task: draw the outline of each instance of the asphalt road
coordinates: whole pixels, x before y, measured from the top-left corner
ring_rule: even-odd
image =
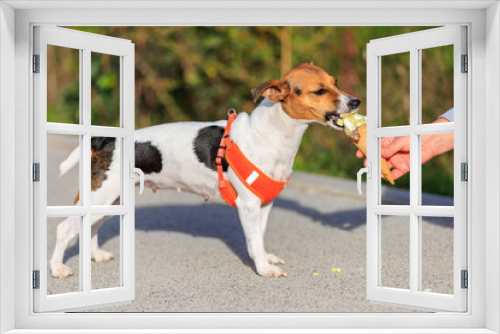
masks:
[[[366,300],[366,215],[365,198],[357,194],[355,182],[295,172],[287,187],[277,199],[271,213],[265,240],[267,251],[285,259],[283,267],[288,273],[288,277],[266,278],[258,276],[246,251],[245,241],[235,208],[204,202],[202,198],[191,194],[174,191],[159,191],[155,194],[147,188],[142,196],[136,195],[136,299],[128,304],[95,309],[91,312],[416,312],[410,309],[375,304]],[[453,220],[449,218],[428,218],[422,221],[423,273],[423,290],[450,294],[453,290]],[[382,217],[382,286],[409,288],[409,217]],[[70,205],[78,189],[76,169],[58,180],[58,166],[77,143],[74,139],[51,136],[48,141],[49,149],[49,203]],[[113,217],[102,226],[99,235],[99,243],[103,249],[113,252],[116,258],[107,263],[92,263],[92,288],[119,286],[119,217]],[[79,246],[76,239],[67,250],[64,263],[75,270],[75,275],[63,280],[47,277],[49,294],[78,291]],[[388,203],[404,202],[408,195],[407,191],[386,189],[384,197]],[[60,217],[48,220],[48,260],[55,245],[55,229]],[[427,196],[428,201],[441,205],[449,205],[451,199]],[[331,269],[342,268],[337,276]]]

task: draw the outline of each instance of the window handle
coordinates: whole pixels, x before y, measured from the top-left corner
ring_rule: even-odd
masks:
[[[140,188],[139,195],[142,195],[144,188],[144,174],[142,170],[138,168],[133,168],[134,173],[135,173],[139,174],[140,180]]]
[[[362,194],[361,183],[362,179],[362,175],[363,173],[367,173],[367,178],[371,178],[371,162],[367,162],[367,166],[366,168],[362,168],[358,171],[357,176],[357,187],[359,194]]]
[[[142,195],[144,188],[144,175],[143,171],[139,168],[135,168],[133,162],[130,162],[129,165],[130,175],[129,175],[131,179],[133,179],[135,178],[135,174],[139,174],[140,182],[139,180],[140,189],[139,194]]]

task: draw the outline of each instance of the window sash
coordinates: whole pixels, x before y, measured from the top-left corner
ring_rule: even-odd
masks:
[[[34,160],[40,163],[41,180],[34,185],[34,270],[40,270],[40,288],[33,290],[35,312],[65,311],[78,310],[105,304],[130,301],[135,297],[134,248],[135,181],[129,175],[129,166],[133,166],[135,154],[134,131],[134,46],[130,41],[67,29],[41,26],[34,28],[34,52],[40,55],[40,73],[33,74],[34,90]],[[53,45],[80,50],[80,107],[80,124],[46,123],[47,107],[47,45]],[[80,265],[79,276],[80,292],[47,295],[47,217],[61,217],[80,216]],[[46,135],[51,134],[79,135],[80,154],[79,185],[81,206],[47,206],[47,144]],[[115,288],[91,290],[91,222],[92,214],[111,215],[120,213],[120,286]],[[91,52],[105,53],[120,57],[120,127],[91,126]],[[121,204],[114,206],[95,206],[91,204],[91,136],[112,136],[120,139],[120,144],[115,148],[120,150]]]
[[[437,332],[425,328],[469,328],[468,333],[485,333],[485,316],[489,323],[488,328],[494,327],[495,320],[486,314],[485,305],[494,310],[498,308],[498,301],[485,295],[485,286],[498,286],[495,275],[485,276],[485,261],[492,272],[499,268],[498,259],[493,251],[500,244],[496,232],[498,223],[485,218],[483,203],[485,199],[482,179],[485,157],[482,153],[482,141],[471,136],[471,160],[478,167],[470,169],[470,178],[478,181],[472,184],[468,194],[474,194],[469,212],[474,226],[469,226],[471,250],[469,260],[470,265],[475,268],[469,291],[471,308],[467,314],[376,314],[314,314],[273,315],[265,314],[236,315],[206,314],[123,314],[33,314],[30,281],[22,278],[30,275],[31,264],[25,262],[33,252],[28,236],[32,235],[32,213],[27,209],[32,205],[30,196],[16,194],[16,245],[6,245],[15,255],[17,266],[10,271],[16,282],[16,328],[67,328],[66,333],[71,328],[135,328],[142,322],[148,322],[141,328],[193,328],[193,323],[204,328],[219,328],[211,332],[221,332],[225,328],[255,328],[256,323],[269,328],[284,327],[317,328],[352,328],[353,320],[361,333],[371,328],[399,328],[398,332],[409,332],[402,328],[422,328],[422,332]],[[228,5],[227,9],[214,11],[207,17],[207,9],[213,8],[214,2],[206,3],[207,7],[197,9],[175,8],[164,2],[165,9],[146,10],[130,10],[119,8],[107,11],[105,17],[102,10],[87,2],[86,9],[46,10],[18,10],[16,14],[17,35],[16,86],[30,87],[29,65],[31,52],[29,27],[33,22],[51,24],[58,23],[77,26],[90,25],[152,25],[191,25],[195,22],[201,25],[227,25],[231,24],[260,25],[401,25],[427,25],[431,26],[468,22],[471,39],[469,50],[480,57],[470,57],[470,66],[477,68],[494,68],[499,60],[494,56],[484,57],[485,47],[494,48],[500,45],[496,38],[486,38],[495,34],[494,30],[484,31],[484,22],[499,25],[499,18],[492,15],[487,20],[486,12],[480,3],[456,3],[452,6],[467,5],[468,9],[461,7],[452,10],[446,9],[426,8],[424,3],[401,3],[397,9],[384,10],[382,2],[376,1],[370,4],[378,10],[361,8],[355,9],[338,8],[332,1],[329,5],[333,8],[314,9],[310,4],[303,3],[308,9],[279,9],[283,15],[271,18],[262,14],[260,3],[253,3],[248,10],[242,11]],[[497,109],[495,100],[484,99],[486,93],[495,96],[500,88],[500,80],[494,69],[469,78],[471,85],[469,104],[476,115],[486,114],[494,118]],[[27,152],[32,150],[29,140],[21,131],[29,133],[33,128],[30,118],[32,108],[25,96],[32,93],[30,88],[18,89],[22,91],[12,98],[4,94],[1,101],[12,100],[16,111],[16,151]],[[32,183],[24,176],[30,174],[31,160],[28,155],[17,154],[16,159],[16,186],[32,194]],[[482,133],[487,122],[480,118],[473,123],[469,122],[468,130]],[[490,182],[487,202],[496,203],[500,193]],[[493,206],[486,207],[487,214],[496,218]],[[487,132],[487,139],[494,144],[500,141],[490,137],[491,132]],[[2,82],[8,82],[15,76],[2,76]],[[310,15],[304,15],[304,10],[316,18],[312,23]],[[409,5],[413,6],[411,11],[404,8]],[[9,139],[3,131],[2,139]],[[487,13],[491,14],[496,12],[490,8]],[[353,23],[353,17],[362,24]],[[490,232],[485,240],[485,230]],[[486,127],[493,129],[494,123]],[[487,248],[489,256],[485,258]],[[10,263],[4,260],[3,265]]]
[[[460,64],[461,54],[467,54],[465,39],[466,34],[465,27],[454,26],[433,29],[374,40],[367,45],[367,89],[368,107],[367,130],[368,162],[372,167],[372,178],[368,179],[367,200],[367,295],[369,300],[381,303],[434,310],[458,311],[463,312],[467,310],[467,289],[461,289],[461,270],[467,269],[467,183],[460,181],[460,162],[467,162],[466,145],[466,120],[467,114],[466,85],[467,76],[460,73],[461,68]],[[420,124],[421,88],[421,50],[446,45],[454,45],[454,92],[455,122],[447,124]],[[420,228],[422,215],[435,216],[454,217],[454,295],[447,295],[420,291],[420,281],[422,276]],[[455,133],[454,164],[454,207],[424,206],[419,204],[421,196],[421,158],[420,135],[438,133]],[[381,286],[381,215],[384,211],[390,215],[410,216],[410,290],[405,290]],[[381,56],[410,51],[410,126],[382,127],[381,118]],[[410,152],[418,152],[410,155],[410,205],[396,206],[380,205],[381,193],[380,171],[381,157],[380,138],[391,136],[410,136]]]

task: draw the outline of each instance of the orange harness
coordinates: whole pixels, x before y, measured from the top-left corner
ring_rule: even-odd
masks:
[[[216,162],[219,180],[219,187],[221,195],[230,206],[236,206],[235,201],[238,196],[231,184],[225,180],[223,173],[222,159],[225,157],[229,165],[238,177],[249,190],[261,199],[262,204],[272,201],[283,189],[287,181],[283,182],[274,180],[269,177],[248,160],[239,148],[237,144],[232,141],[229,136],[232,124],[237,115],[236,113],[230,113],[228,122],[217,153]]]

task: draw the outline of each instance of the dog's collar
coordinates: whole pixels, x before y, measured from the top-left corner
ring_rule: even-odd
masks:
[[[233,122],[237,117],[236,111],[230,109],[229,114],[228,122],[217,153],[216,162],[219,181],[219,189],[222,196],[229,205],[236,206],[235,200],[238,196],[231,184],[224,178],[223,171],[222,160],[225,157],[229,165],[245,186],[253,193],[260,198],[263,204],[274,200],[283,189],[289,178],[284,182],[273,180],[252,163],[242,152],[237,144],[231,140],[230,135],[231,127]]]

